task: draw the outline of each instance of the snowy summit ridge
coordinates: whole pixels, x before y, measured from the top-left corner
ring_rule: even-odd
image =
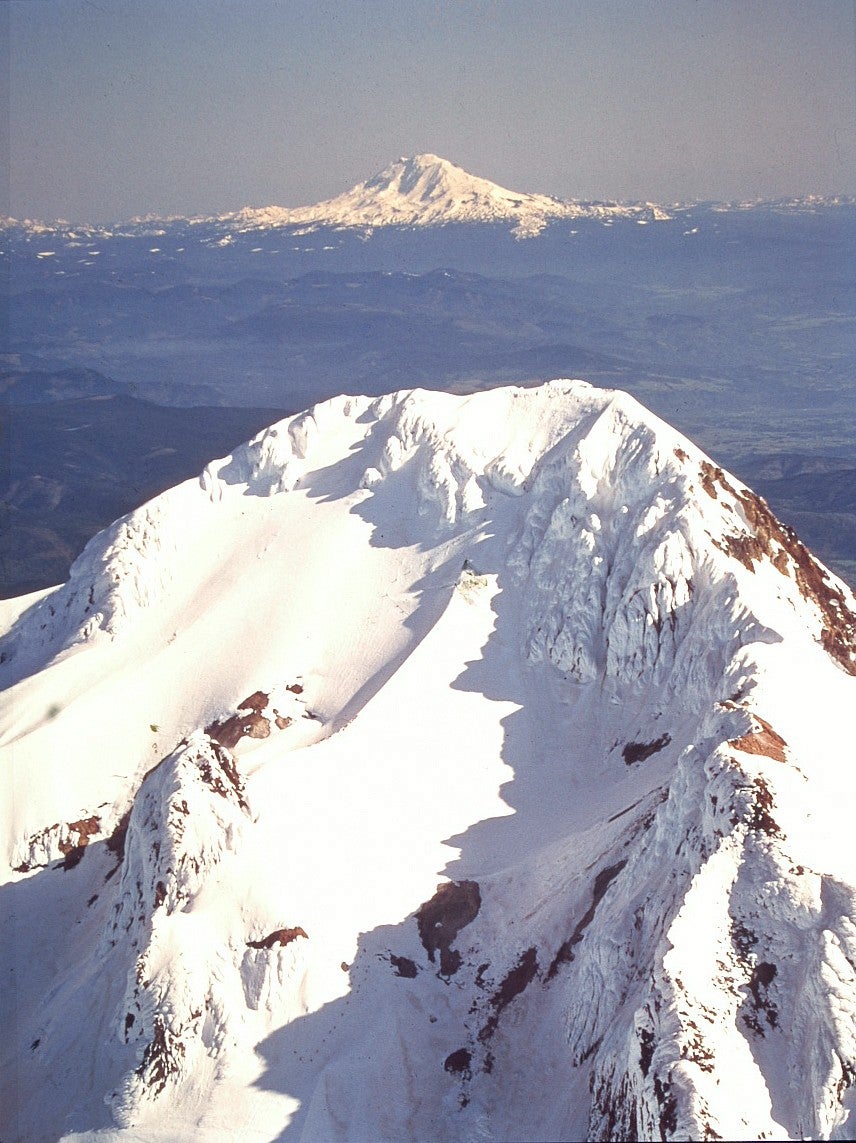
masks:
[[[273,207],[258,209],[248,208],[226,217],[240,228],[289,225],[322,225],[343,227],[432,226],[454,223],[512,222],[518,238],[536,234],[552,219],[588,217],[603,218],[615,217],[669,218],[661,208],[567,202],[545,195],[511,191],[483,178],[470,174],[460,167],[434,154],[427,153],[398,159],[380,172],[337,197],[315,205],[296,209]]]
[[[284,421],[93,538],[61,588],[3,605],[0,671],[4,780],[0,817],[7,922],[0,934],[14,988],[3,989],[2,1139],[169,1140],[843,1138],[852,1135],[856,1070],[856,861],[850,841],[856,782],[850,760],[856,677],[856,601],[752,492],[627,395],[570,380],[530,388],[502,388],[465,397],[422,391],[334,399]]]

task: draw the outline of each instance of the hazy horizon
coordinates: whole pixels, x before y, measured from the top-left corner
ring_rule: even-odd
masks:
[[[1,12],[7,49],[9,132],[8,191],[1,211],[14,217],[102,222],[144,215],[191,215],[273,204],[294,208],[334,197],[402,156],[430,151],[508,188],[587,200],[694,201],[856,193],[856,3],[739,2],[735,0],[543,3],[392,3],[388,0],[320,5],[301,0],[87,0],[6,0]]]

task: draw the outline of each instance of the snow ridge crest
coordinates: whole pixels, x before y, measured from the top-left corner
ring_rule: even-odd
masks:
[[[240,982],[228,948],[219,959],[221,969],[213,974],[207,949],[185,939],[193,901],[211,879],[223,857],[235,851],[250,817],[243,778],[232,753],[200,731],[147,775],[134,802],[125,838],[121,875],[111,926],[103,944],[103,955],[108,959],[131,958],[124,995],[113,1021],[117,1038],[136,1047],[137,1063],[109,1099],[119,1122],[133,1123],[143,1103],[149,1103],[198,1068],[204,1056],[215,1054],[228,1022],[227,1013],[237,1007],[228,993],[228,981]]]
[[[508,387],[464,397],[412,389],[379,398],[336,397],[270,427],[226,459],[209,464],[199,479],[174,488],[95,537],[74,565],[69,583],[40,602],[3,642],[3,658],[25,664],[87,642],[99,632],[114,638],[168,593],[175,570],[191,558],[194,544],[205,540],[217,503],[242,495],[269,497],[310,489],[321,469],[340,465],[349,449],[360,467],[352,478],[355,496],[374,496],[395,484],[395,496],[414,501],[413,538],[435,536],[487,519],[493,502],[525,496],[527,509],[507,566],[520,585],[525,581],[529,656],[586,683],[601,677],[664,681],[687,646],[683,631],[699,611],[726,660],[734,613],[763,615],[765,593],[788,600],[832,657],[848,672],[856,674],[856,626],[850,593],[774,518],[761,500],[713,465],[698,449],[624,393],[595,389],[585,382],[560,380],[531,390]],[[706,674],[710,664],[685,660],[683,675]],[[207,512],[198,504],[200,492],[210,507]]]

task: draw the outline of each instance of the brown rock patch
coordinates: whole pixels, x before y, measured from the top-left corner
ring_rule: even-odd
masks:
[[[793,529],[777,520],[763,498],[748,490],[738,491],[730,484],[721,470],[704,462],[702,485],[715,497],[715,483],[719,484],[735,498],[751,531],[725,536],[721,548],[752,572],[756,563],[767,557],[782,576],[792,575],[803,598],[817,607],[821,618],[821,643],[825,651],[848,673],[856,675],[856,617],[843,590],[834,583],[829,574],[799,539]]]
[[[256,691],[238,704],[238,711],[250,710],[259,713],[265,709],[269,701],[269,695],[260,691]]]
[[[707,494],[714,499],[718,498],[716,486],[718,484],[728,487],[724,474],[722,469],[705,460],[700,464],[702,487]]]
[[[536,949],[532,947],[521,954],[516,964],[505,976],[497,989],[491,996],[489,1002],[494,1011],[486,1023],[479,1032],[478,1039],[484,1044],[495,1032],[501,1013],[531,982],[537,974],[539,968]]]
[[[752,731],[736,739],[730,740],[729,745],[746,753],[768,757],[774,760],[782,762],[786,761],[785,748],[787,744],[783,738],[760,716],[754,715],[755,720],[760,724],[761,729],[757,731]]]
[[[562,965],[573,961],[574,957],[573,949],[582,939],[587,928],[593,919],[598,905],[607,891],[609,885],[618,875],[627,863],[625,859],[614,865],[606,867],[596,876],[592,891],[592,901],[588,909],[576,926],[572,935],[562,943],[551,963],[546,976],[547,983],[553,979]]]
[[[148,1086],[154,1089],[154,1094],[160,1094],[171,1077],[180,1074],[181,1064],[185,1054],[184,1044],[168,1029],[161,1015],[157,1014],[154,1019],[153,1040],[146,1046],[141,1063],[137,1070],[137,1074],[146,1079]]]
[[[29,839],[30,852],[39,847],[44,847],[50,851],[51,840],[55,839],[55,846],[63,856],[63,860],[58,867],[68,871],[79,864],[91,839],[100,832],[101,825],[100,818],[94,814],[85,818],[66,824],[57,823],[40,831]],[[47,864],[28,860],[15,867],[15,871],[24,873]]]
[[[228,749],[233,749],[243,737],[247,737],[255,739],[262,739],[270,736],[270,722],[259,711],[251,710],[249,714],[239,713],[221,722],[214,722],[205,728],[205,732],[213,739]]]
[[[649,743],[628,743],[623,747],[622,755],[627,766],[644,760],[661,750],[671,742],[671,736],[665,732],[661,737]]]
[[[402,978],[413,979],[417,976],[418,967],[414,961],[408,957],[398,956],[394,954],[390,954],[390,962],[397,976]]]
[[[247,940],[247,946],[258,949],[270,949],[275,945],[285,946],[300,937],[308,940],[308,935],[303,928],[298,926],[293,928],[283,928],[275,930],[265,937],[258,940]]]
[[[421,942],[433,964],[439,951],[441,976],[451,976],[459,969],[462,962],[461,954],[451,948],[460,930],[472,922],[478,914],[481,902],[479,886],[475,881],[441,883],[432,899],[421,906],[416,914],[417,925]]]
[[[763,833],[769,836],[781,838],[782,834],[777,823],[770,812],[774,806],[774,800],[769,787],[762,777],[756,777],[752,785],[752,799],[746,819],[748,826],[751,830]],[[737,824],[738,819],[732,818],[733,824]]]
[[[227,799],[235,795],[242,809],[248,810],[248,804],[244,795],[244,784],[233,756],[215,740],[212,745],[217,765],[216,770],[205,755],[201,755],[197,760],[202,779],[215,793]]]
[[[444,1063],[444,1070],[450,1073],[462,1075],[464,1079],[471,1079],[471,1054],[469,1050],[465,1048],[461,1048],[456,1051],[451,1053],[446,1059]]]
[[[68,837],[59,842],[59,849],[64,854],[63,868],[68,870],[76,866],[83,858],[85,849],[91,838],[100,832],[100,819],[95,815],[67,824]]]

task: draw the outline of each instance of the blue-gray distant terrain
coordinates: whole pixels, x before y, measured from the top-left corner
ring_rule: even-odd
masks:
[[[0,362],[0,396],[9,464],[2,476],[1,592],[8,596],[60,581],[89,534],[170,484],[186,478],[272,420],[340,392],[375,394],[412,385],[463,392],[507,382],[527,383],[564,375],[628,390],[769,499],[774,510],[834,569],[856,584],[856,378],[856,203],[808,200],[724,207],[713,203],[668,209],[668,217],[590,217],[549,219],[539,232],[522,237],[505,221],[374,227],[314,224],[239,225],[240,215],[216,219],[140,222],[97,228],[6,222],[0,232],[10,326]]]

